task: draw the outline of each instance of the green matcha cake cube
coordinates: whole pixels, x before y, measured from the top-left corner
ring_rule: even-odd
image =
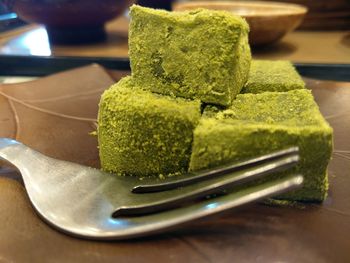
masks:
[[[187,171],[189,162],[194,129],[200,118],[200,100],[191,101],[181,98],[174,98],[153,93],[141,89],[134,85],[131,77],[126,77],[104,92],[99,105],[98,124],[98,136],[101,165],[104,170],[122,175],[134,175],[138,176],[163,175],[179,172]]]
[[[220,112],[211,118],[202,118],[195,130],[190,166],[190,170],[194,171],[205,168],[214,167],[221,164],[243,160],[274,151],[281,150],[293,146],[298,146],[300,151],[300,161],[293,172],[304,175],[304,185],[302,189],[283,196],[280,198],[291,200],[320,201],[325,198],[328,186],[327,181],[327,166],[331,156],[332,148],[332,130],[321,114],[309,90],[305,89],[286,92],[267,92],[259,94],[239,94],[229,109]],[[284,176],[286,172],[275,175]]]
[[[248,25],[243,19],[228,12],[201,9],[187,12],[170,12],[146,8],[135,5],[131,7],[131,21],[129,33],[129,54],[133,78],[138,85],[144,85],[154,92],[167,95],[172,95],[192,99],[199,99],[204,102],[225,106],[229,106],[236,95],[240,92],[248,77],[250,67],[251,55],[248,43]]]
[[[297,89],[301,89],[305,88],[305,84],[300,76],[292,64],[288,61],[279,61],[257,60],[252,60],[251,65],[250,72],[248,80],[243,89],[241,93],[260,93],[268,91],[281,92]]]

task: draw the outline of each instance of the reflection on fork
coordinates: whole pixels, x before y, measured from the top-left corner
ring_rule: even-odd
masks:
[[[299,161],[298,148],[294,147],[241,162],[191,174],[187,174],[162,180],[158,178],[148,178],[142,181],[142,186],[139,179],[133,176],[125,177],[115,176],[95,169],[72,163],[58,160],[45,156],[14,140],[0,138],[0,157],[17,167],[21,174],[30,200],[33,206],[42,218],[57,229],[75,236],[93,239],[124,239],[147,235],[167,230],[184,223],[210,215],[219,213],[247,203],[280,194],[301,187],[304,178],[299,175],[294,175],[272,180],[268,177],[273,173],[287,169],[295,165]],[[224,191],[254,180],[258,180],[262,183],[254,184],[250,183],[248,187],[238,187],[236,191],[229,191],[225,194],[220,194]]]

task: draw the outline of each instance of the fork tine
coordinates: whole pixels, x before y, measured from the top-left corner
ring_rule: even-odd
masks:
[[[210,179],[232,173],[236,171],[240,170],[254,166],[274,160],[288,156],[298,154],[299,150],[298,147],[290,147],[290,148],[265,155],[238,163],[222,166],[212,169],[205,170],[189,174],[183,176],[187,178],[183,178],[169,182],[154,184],[141,185],[135,186],[132,190],[133,193],[148,193],[165,191],[189,185],[198,182]]]
[[[277,160],[273,160],[258,166],[254,166],[251,168],[240,172],[236,172],[236,176],[226,178],[188,193],[178,196],[170,198],[157,202],[145,205],[124,207],[120,207],[111,215],[114,217],[130,215],[138,215],[154,213],[176,207],[187,202],[208,196],[208,195],[220,192],[221,190],[225,190],[231,187],[263,177],[272,173],[288,169],[296,164],[299,160],[299,156],[295,154],[291,156],[287,156]]]

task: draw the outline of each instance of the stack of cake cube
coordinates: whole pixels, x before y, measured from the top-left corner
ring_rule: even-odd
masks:
[[[131,21],[129,35],[129,52],[132,75],[124,78],[104,92],[99,105],[98,128],[98,136],[101,165],[104,170],[120,175],[149,176],[163,177],[169,175],[208,168],[253,157],[292,146],[299,146],[301,161],[294,171],[304,175],[304,185],[302,189],[293,192],[282,197],[291,200],[323,201],[327,192],[327,167],[332,151],[332,130],[319,111],[312,95],[291,63],[287,61],[262,61],[252,60],[248,40],[249,27],[243,19],[228,12],[201,9],[188,12],[170,12],[146,8],[134,5],[130,11]],[[277,177],[285,175],[281,172]]]

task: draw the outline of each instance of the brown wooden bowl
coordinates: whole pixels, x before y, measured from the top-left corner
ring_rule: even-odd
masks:
[[[350,27],[350,0],[277,0],[280,2],[299,4],[306,6],[309,10],[299,28],[305,30],[348,30]]]
[[[104,23],[122,14],[133,1],[131,0],[11,0],[10,2],[14,11],[24,20],[28,22],[40,23],[46,26],[50,38],[55,42],[91,42],[105,38]]]
[[[307,8],[300,5],[272,2],[252,1],[192,1],[190,2],[178,2],[173,5],[173,10],[175,11],[194,10],[192,9],[202,8],[218,10],[225,10],[244,17],[247,21],[250,27],[249,41],[251,45],[263,45],[275,42],[282,38],[284,35],[293,30],[301,23],[304,16],[307,12]]]

